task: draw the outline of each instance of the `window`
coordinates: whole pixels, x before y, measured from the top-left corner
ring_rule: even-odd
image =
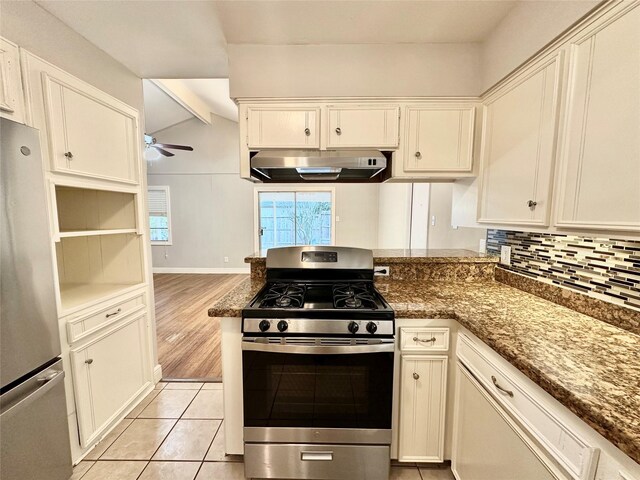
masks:
[[[169,186],[148,186],[148,193],[149,218],[150,232],[151,245],[171,245],[171,218],[170,211]]]
[[[258,236],[257,249],[264,250],[275,247],[298,245],[330,245],[334,243],[333,189],[327,190],[288,190],[284,189],[272,190],[257,189],[257,224]]]

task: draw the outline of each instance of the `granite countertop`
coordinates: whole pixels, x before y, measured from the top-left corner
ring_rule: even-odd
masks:
[[[460,249],[373,249],[374,262],[378,264],[386,262],[400,263],[497,263],[500,257],[470,250]],[[261,263],[265,261],[266,257],[266,251],[260,251],[245,258],[245,263]]]
[[[490,346],[498,353],[634,460],[640,464],[640,336],[509,286],[493,281],[471,283],[455,282],[393,282],[376,284],[396,313],[396,318],[453,318]],[[242,308],[262,286],[262,281],[246,279],[209,309],[209,315],[217,317],[240,317]]]

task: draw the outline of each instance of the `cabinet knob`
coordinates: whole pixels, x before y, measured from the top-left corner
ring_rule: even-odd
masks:
[[[67,159],[71,160],[73,159],[73,155],[72,152],[68,151],[70,152],[65,152],[64,155]]]
[[[419,374],[414,372],[413,374],[413,378],[416,380],[418,380],[420,378]]]
[[[91,364],[93,363],[93,359],[88,359],[84,361],[86,362],[85,363],[90,365]]]
[[[416,158],[421,158],[421,153],[420,151],[416,151],[414,155],[415,155]]]
[[[537,202],[533,200],[529,200],[527,203],[528,207],[532,209],[533,209],[537,206]]]
[[[341,132],[341,127],[340,129],[339,127],[335,129],[335,131],[337,135],[341,135],[342,131]]]
[[[311,132],[309,128],[305,128],[304,132],[306,136],[310,136]]]

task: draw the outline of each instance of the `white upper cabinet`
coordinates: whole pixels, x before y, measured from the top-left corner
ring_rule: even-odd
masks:
[[[320,108],[297,106],[259,106],[247,108],[247,144],[249,149],[270,148],[320,148],[320,142],[319,126],[320,122]]]
[[[24,100],[19,60],[19,53],[18,46],[0,37],[0,116],[20,123],[24,123]]]
[[[328,105],[327,110],[327,148],[397,148],[399,143],[399,106],[371,105]]]
[[[49,133],[50,159],[54,171],[137,184],[140,148],[137,111],[99,90],[69,75],[56,73],[43,74],[45,107]]]
[[[552,177],[554,165],[561,68],[561,55],[556,53],[540,60],[498,88],[485,102],[480,178],[481,184],[478,221],[484,223],[541,226],[547,226],[549,222]]]
[[[640,231],[640,9],[637,3],[628,3],[625,7],[574,39],[567,47],[569,58],[569,82],[567,96],[565,121],[561,143],[561,157],[556,226],[566,227]]]
[[[429,105],[427,106],[411,106],[406,109],[406,144],[404,154],[404,172],[468,172],[472,170],[475,109],[474,105]]]

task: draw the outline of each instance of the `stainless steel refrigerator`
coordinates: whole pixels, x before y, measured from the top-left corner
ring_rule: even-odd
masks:
[[[5,480],[68,480],[72,472],[62,363],[54,285],[54,266],[50,240],[45,185],[38,130],[0,118],[0,448],[0,479]]]

